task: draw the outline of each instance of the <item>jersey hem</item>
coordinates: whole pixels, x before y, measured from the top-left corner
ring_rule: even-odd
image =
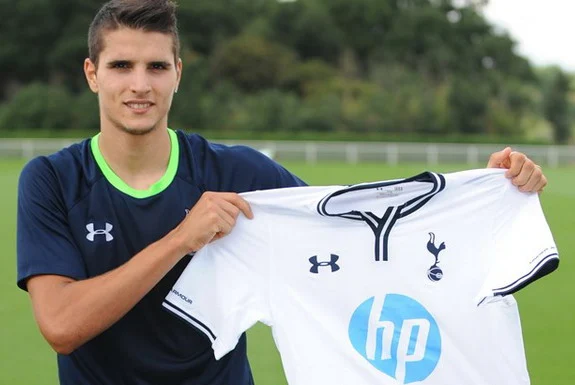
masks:
[[[207,336],[211,343],[213,344],[217,338],[214,332],[204,323],[197,318],[193,316],[189,313],[185,311],[173,303],[166,299],[162,302],[162,306],[167,310],[178,316],[181,319],[197,328],[200,331]]]

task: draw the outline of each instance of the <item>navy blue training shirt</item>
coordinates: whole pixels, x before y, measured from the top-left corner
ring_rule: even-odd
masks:
[[[145,191],[132,189],[119,179],[108,166],[99,151],[96,136],[46,157],[38,157],[29,162],[22,171],[19,182],[17,230],[18,286],[25,290],[27,278],[40,274],[56,274],[79,280],[97,276],[118,267],[147,246],[165,236],[184,219],[187,209],[191,208],[205,191],[238,192],[305,185],[302,181],[258,151],[242,146],[227,146],[210,143],[200,136],[169,130],[172,146],[168,168],[162,179]],[[58,355],[59,376],[61,385],[250,385],[253,381],[246,354],[245,334],[241,339],[236,349],[217,362],[214,358],[210,342],[203,334],[163,309],[162,302],[191,257],[186,256],[131,310],[113,326],[68,355]]]

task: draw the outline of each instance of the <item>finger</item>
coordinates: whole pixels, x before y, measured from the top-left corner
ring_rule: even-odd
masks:
[[[505,168],[504,166],[505,162],[509,157],[509,156],[512,151],[511,147],[507,147],[502,150],[494,153],[490,156],[487,166],[489,168]]]
[[[249,204],[245,199],[240,196],[236,194],[231,198],[230,202],[236,207],[249,219],[253,219],[253,213]]]
[[[547,184],[547,179],[541,170],[541,167],[537,166],[535,166],[535,171],[533,171],[533,176],[530,178],[533,179],[533,186],[527,191],[539,192],[543,191],[543,190]]]
[[[235,202],[224,200],[223,199],[220,203],[219,209],[226,213],[228,216],[232,218],[235,223],[235,221],[241,212],[240,207],[236,206]]]
[[[224,202],[226,203],[222,204],[221,210],[218,211],[219,219],[217,224],[222,228],[217,232],[224,232],[229,233],[236,223],[237,216],[239,215],[239,209],[228,202]]]
[[[536,183],[532,189],[528,191],[532,192],[536,192],[540,193],[542,192],[544,188],[541,183],[541,181],[537,183]]]
[[[228,234],[225,233],[221,233],[221,232],[214,235],[214,237],[210,240],[209,244],[210,243],[222,238]]]
[[[217,212],[205,212],[202,210],[198,210],[198,206],[194,206],[178,227],[179,231],[183,233],[189,244],[189,250],[197,251],[213,240],[216,235],[220,232],[222,227],[221,220]]]
[[[212,242],[221,238],[225,236],[226,234],[217,233],[210,241],[209,243],[213,243]]]
[[[522,167],[518,175],[512,178],[512,182],[514,185],[519,187],[524,186],[530,182],[532,177],[533,177],[533,173],[535,170],[535,165],[531,162],[525,162]]]
[[[520,191],[525,192],[534,192],[539,190],[535,188],[539,182],[541,178],[541,175],[535,167],[531,175],[525,184],[524,184],[520,187]]]
[[[533,191],[542,192],[544,188],[545,188],[547,184],[547,180],[545,176],[543,175],[542,174],[540,179],[535,186],[533,190]]]
[[[515,178],[519,176],[527,160],[527,158],[523,153],[512,151],[509,156],[509,166],[507,172],[505,173],[506,177],[511,178]],[[529,174],[533,171],[530,170]]]
[[[217,225],[217,229],[216,234],[229,234],[232,230],[235,224],[235,219],[230,216],[226,213],[222,213],[220,217],[220,220]]]
[[[249,219],[253,219],[253,214],[250,206],[248,202],[243,198],[236,193],[203,193],[206,194],[213,194],[213,198],[219,198],[231,203],[236,207]]]
[[[220,232],[225,231],[229,226],[229,219],[224,218],[229,215],[222,210],[218,210],[213,212],[204,214],[204,215],[194,219],[193,223],[197,225],[201,229],[206,232],[206,236],[210,239]]]
[[[222,219],[218,225],[216,227],[216,231],[213,235],[209,242],[210,243],[223,237],[229,234],[232,230],[234,226],[234,224],[230,224],[227,220]],[[227,216],[229,220],[229,218],[231,217]],[[235,219],[233,222],[235,223]]]

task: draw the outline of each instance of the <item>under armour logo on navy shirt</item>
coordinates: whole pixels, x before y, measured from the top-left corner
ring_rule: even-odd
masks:
[[[113,224],[105,223],[105,229],[95,229],[94,223],[90,223],[86,225],[86,229],[88,230],[88,233],[85,238],[92,242],[94,242],[95,236],[98,235],[105,235],[106,242],[111,242],[114,238],[111,232],[113,228]]]
[[[332,254],[331,255],[331,259],[330,261],[326,261],[318,262],[317,256],[313,256],[309,258],[310,263],[311,261],[312,266],[310,269],[311,274],[312,273],[317,274],[319,273],[319,267],[325,267],[330,266],[331,268],[331,272],[339,271],[340,267],[336,262],[338,261],[339,257],[338,255]]]

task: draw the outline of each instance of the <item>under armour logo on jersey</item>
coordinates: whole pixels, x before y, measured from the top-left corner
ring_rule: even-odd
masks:
[[[339,271],[340,267],[336,262],[338,261],[339,257],[338,255],[332,254],[331,255],[331,259],[330,261],[326,261],[318,262],[317,256],[313,256],[309,258],[309,260],[312,265],[311,269],[310,267],[310,272],[316,274],[320,273],[319,272],[319,267],[327,267],[327,266],[331,267],[331,272]]]
[[[430,238],[427,244],[427,248],[430,253],[435,257],[435,262],[428,270],[427,276],[431,281],[436,282],[442,279],[443,275],[442,269],[438,267],[439,261],[439,253],[446,248],[445,243],[446,242],[442,242],[438,248],[435,244],[435,233],[429,232]]]
[[[87,233],[86,237],[89,241],[94,242],[95,236],[98,235],[104,235],[106,240],[106,242],[111,242],[114,238],[111,233],[113,227],[114,226],[108,223],[105,223],[105,229],[95,229],[95,227],[94,223],[90,223],[86,225],[86,229],[88,230],[88,235]]]

